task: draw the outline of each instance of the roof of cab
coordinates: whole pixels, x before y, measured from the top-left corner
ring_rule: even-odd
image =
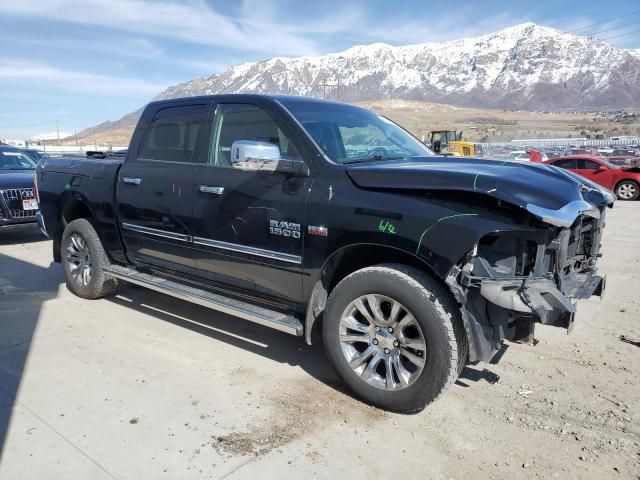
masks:
[[[213,99],[222,99],[229,101],[244,99],[245,100],[269,100],[285,104],[290,103],[321,103],[341,105],[349,105],[349,104],[332,100],[306,96],[286,95],[258,94],[220,94],[185,97],[157,100],[150,102],[149,105],[168,104],[181,104],[185,102],[192,102],[205,101]]]

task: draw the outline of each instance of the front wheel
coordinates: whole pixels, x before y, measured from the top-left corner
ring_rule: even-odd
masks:
[[[328,300],[324,318],[323,333],[326,351],[341,378],[359,396],[369,403],[388,410],[406,412],[419,411],[438,397],[456,378],[466,350],[458,308],[446,289],[431,277],[416,269],[402,265],[389,264],[365,268],[349,275],[334,288]]]
[[[108,276],[103,272],[102,268],[109,265],[109,261],[99,238],[93,226],[88,220],[81,218],[67,224],[62,236],[61,249],[61,255],[67,286],[70,291],[81,298],[90,299],[97,299],[113,293],[117,286],[117,280]]]
[[[627,201],[636,200],[640,194],[640,189],[637,183],[630,180],[626,180],[619,183],[616,187],[615,193],[618,199]]]

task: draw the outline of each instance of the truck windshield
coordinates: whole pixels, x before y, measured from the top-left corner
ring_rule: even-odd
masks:
[[[351,163],[361,161],[372,161],[434,155],[432,151],[421,142],[401,127],[384,117],[366,109],[344,104],[292,100],[283,102],[286,108],[292,113],[331,160],[340,163]]]
[[[0,170],[34,170],[36,167],[36,163],[24,153],[16,151],[0,150]]]

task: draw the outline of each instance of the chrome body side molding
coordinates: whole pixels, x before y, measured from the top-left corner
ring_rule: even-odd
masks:
[[[216,248],[248,254],[282,261],[290,263],[301,264],[302,260],[301,256],[287,254],[243,245],[235,244],[208,239],[200,237],[194,237],[193,242],[198,245],[202,245]]]
[[[294,264],[302,264],[302,256],[281,253],[274,251],[243,245],[230,243],[199,237],[195,237],[137,225],[128,223],[121,223],[123,229],[160,237],[192,243],[198,245],[210,247],[268,258]]]
[[[123,229],[160,237],[188,242],[192,242],[192,237],[188,235],[180,234],[166,231],[158,229],[151,228],[128,223],[122,223],[121,225]]]

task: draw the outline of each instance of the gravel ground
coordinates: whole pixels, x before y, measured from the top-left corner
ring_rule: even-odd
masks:
[[[499,364],[468,366],[455,387],[425,411],[411,416],[391,414],[362,404],[345,393],[326,362],[321,346],[307,347],[302,340],[135,287],[122,288],[116,298],[83,302],[66,291],[60,266],[51,263],[51,243],[42,240],[36,229],[1,230],[0,236],[0,479],[54,479],[327,478],[369,478],[464,479],[543,478],[582,479],[640,479],[640,300],[637,295],[640,278],[640,203],[618,203],[609,214],[600,269],[608,275],[606,297],[581,302],[573,334],[549,327],[537,329],[537,346],[510,345]]]

